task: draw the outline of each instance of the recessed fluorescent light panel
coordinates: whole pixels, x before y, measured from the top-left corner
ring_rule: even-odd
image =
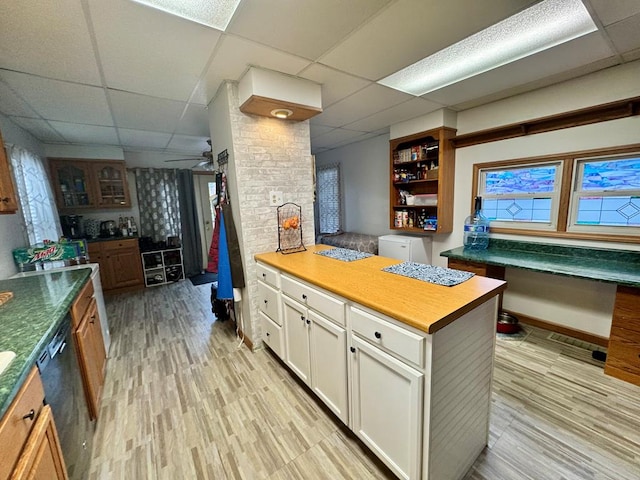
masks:
[[[417,96],[425,94],[569,41],[597,30],[596,26],[583,4],[580,0],[545,0],[529,8],[440,51],[381,80],[377,83]]]
[[[198,23],[224,31],[228,25],[241,0],[131,0],[133,1]]]

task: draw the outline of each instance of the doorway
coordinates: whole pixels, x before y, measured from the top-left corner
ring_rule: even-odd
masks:
[[[211,244],[215,219],[216,186],[215,175],[208,172],[200,174],[194,175],[196,191],[198,217],[200,222],[202,253],[201,266],[201,270],[205,271],[208,261],[208,255]]]

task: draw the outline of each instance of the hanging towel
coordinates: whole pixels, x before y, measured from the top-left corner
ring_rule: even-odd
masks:
[[[220,222],[220,218],[222,213],[219,207],[215,207],[215,217],[211,243],[208,255],[207,271],[213,273],[218,273],[218,266],[219,244]]]
[[[218,247],[218,280],[217,299],[233,299],[233,288],[230,261],[226,235],[225,220],[223,216],[220,220],[219,249]]]

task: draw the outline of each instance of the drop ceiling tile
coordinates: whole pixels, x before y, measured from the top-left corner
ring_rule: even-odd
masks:
[[[325,0],[318,2],[306,2],[302,5],[297,2],[284,2],[280,0],[243,0],[226,31],[265,44],[267,44],[284,51],[310,59],[315,59],[388,4],[390,0],[349,0],[348,5],[342,0]]]
[[[599,32],[593,33],[512,63],[495,69],[427,94],[423,98],[448,105],[455,105],[492,94],[505,91],[513,87],[525,84],[572,69],[581,67],[600,60],[613,56],[612,50]]]
[[[54,121],[49,121],[49,124],[67,141],[73,143],[117,145],[119,142],[115,127],[96,126],[90,125],[76,124]]]
[[[0,81],[0,99],[3,99],[0,103],[0,112],[6,115],[11,115],[23,117],[39,118],[38,114],[22,99],[18,96],[4,83]]]
[[[56,120],[74,123],[83,123],[95,125],[113,125],[105,94],[102,88],[48,79],[36,76],[2,70],[0,70],[0,77],[42,117],[49,120]]]
[[[187,104],[182,102],[118,91],[108,90],[117,127],[122,128],[173,133]]]
[[[369,132],[373,132],[383,128],[387,128],[391,125],[397,123],[417,117],[442,108],[442,104],[437,103],[420,98],[414,98],[405,102],[352,123],[345,125],[346,128]]]
[[[361,136],[367,132],[353,130],[341,128],[337,128],[323,135],[313,138],[313,144],[319,147],[336,145],[335,144],[347,141],[347,142],[354,138]]]
[[[618,52],[623,53],[632,51],[640,47],[640,13],[620,21],[606,28],[606,30],[610,38]]]
[[[386,109],[404,102],[415,97],[377,84],[373,84],[369,86],[327,108],[319,115],[315,117],[317,124],[327,126],[340,127],[369,116]]]
[[[333,69],[320,64],[314,63],[298,75],[303,78],[311,80],[321,84],[322,88],[321,96],[323,109],[342,99],[371,84],[370,81],[364,80]]]
[[[100,86],[100,79],[96,61],[81,3],[77,0],[62,0],[53,2],[37,0],[27,0],[13,1],[9,0],[2,2],[0,17],[0,64],[4,68],[59,79]]]
[[[310,137],[313,138],[325,134],[334,129],[334,127],[330,127],[317,124],[315,124],[313,120],[314,119],[310,120]]]
[[[203,79],[199,84],[192,100],[207,105],[216,93],[221,83],[225,80],[231,80],[238,81],[245,72],[249,66],[256,66],[277,71],[282,73],[294,75],[312,63],[305,59],[285,53],[258,43],[234,36],[225,35]]]
[[[121,144],[126,147],[157,149],[164,149],[168,144],[172,135],[168,133],[163,133],[120,128],[117,129],[121,140]]]
[[[47,121],[40,119],[17,117],[10,117],[12,121],[30,133],[35,137],[42,142],[64,142],[67,141],[49,125]]]
[[[607,26],[624,19],[640,13],[640,2],[637,0],[590,0],[590,3],[603,25]]]
[[[630,62],[635,60],[640,59],[640,48],[638,48],[638,49],[630,51],[622,55],[623,58],[625,62]]]
[[[490,2],[472,2],[465,0],[431,1],[407,0],[398,0],[345,40],[318,60],[322,63],[355,75],[376,81],[441,49],[489,26],[527,7],[537,0],[494,0]]]
[[[210,134],[208,111],[206,105],[194,104],[193,103],[188,105],[186,110],[183,116],[180,120],[176,129],[176,133],[180,134],[191,135],[209,138]]]
[[[202,153],[211,150],[207,142],[210,136],[199,136],[177,135],[173,135],[167,147],[168,150],[183,152],[187,152],[193,155],[197,159]],[[205,159],[203,157],[199,159]]]
[[[189,99],[221,34],[219,31],[127,0],[89,0],[90,10],[107,86],[111,88],[147,94],[153,96],[185,101]]]

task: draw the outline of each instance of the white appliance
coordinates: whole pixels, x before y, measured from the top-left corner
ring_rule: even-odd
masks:
[[[31,271],[19,273],[10,278],[15,278],[34,275],[38,275],[68,269],[91,268],[92,272],[90,277],[92,281],[94,289],[94,296],[96,300],[97,307],[100,318],[101,328],[106,352],[108,357],[111,340],[108,324],[107,315],[103,294],[101,283],[99,268],[99,264],[94,263],[64,266],[42,270]]]
[[[431,264],[432,252],[431,237],[396,235],[385,235],[378,237],[378,245],[379,255],[405,261],[415,262],[425,264]]]

